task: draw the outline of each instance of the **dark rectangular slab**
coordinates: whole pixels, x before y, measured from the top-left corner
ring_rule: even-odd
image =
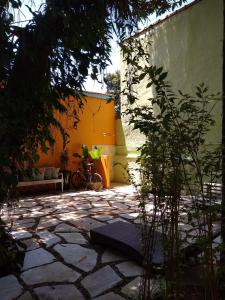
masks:
[[[143,253],[141,239],[141,233],[140,229],[136,226],[130,223],[127,223],[119,221],[114,223],[113,223],[92,229],[90,232],[90,239],[91,243],[99,244],[113,248],[119,251],[130,258],[137,261],[139,263],[143,263]],[[161,233],[156,231],[154,237],[154,248],[152,258],[152,263],[155,265],[161,265],[163,262],[163,256],[162,237]]]
[[[144,257],[141,240],[141,232],[139,227],[129,223],[119,221],[114,223],[95,228],[90,231],[90,239],[91,243],[99,244],[115,249],[119,251],[129,258],[135,260],[142,265]],[[154,235],[154,244],[152,256],[151,260],[153,265],[157,266],[162,265],[164,261],[163,248],[163,241],[161,232],[156,231]],[[185,261],[192,257],[197,255],[202,252],[202,247],[200,247],[200,240],[196,237],[193,242],[181,248],[181,255]],[[220,224],[214,224],[212,232],[212,238],[213,240],[220,235]]]

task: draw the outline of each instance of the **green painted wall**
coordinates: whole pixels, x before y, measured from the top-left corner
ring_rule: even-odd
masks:
[[[114,161],[114,181],[119,182],[126,183],[128,182],[128,178],[126,170],[127,166],[127,157],[128,153],[127,150],[125,137],[122,123],[121,119],[117,119],[116,122],[116,143]]]
[[[154,31],[154,41],[152,45],[152,59],[154,64],[158,66],[163,65],[168,72],[168,79],[174,85],[175,90],[179,89],[188,93],[192,93],[195,86],[203,82],[209,87],[212,93],[222,92],[222,67],[223,33],[223,17],[222,0],[202,0],[186,10],[169,19],[157,27]],[[221,103],[216,106],[215,113],[216,126],[212,128],[211,133],[207,138],[208,144],[218,144],[221,140]]]
[[[223,0],[201,0],[189,8],[178,13],[159,24],[154,27],[151,38],[152,44],[151,48],[152,64],[159,67],[163,66],[168,73],[168,79],[172,84],[175,91],[179,89],[187,93],[193,93],[195,86],[203,82],[210,88],[210,93],[222,92],[222,64],[223,30]],[[122,156],[128,158],[133,153],[135,153],[135,149],[144,142],[144,138],[139,133],[131,130],[125,117],[123,120],[123,133],[125,137],[125,146],[128,153]],[[214,111],[216,123],[207,137],[207,142],[213,145],[221,143],[221,112],[222,103],[219,103]],[[137,87],[140,103],[144,103],[152,94],[152,90],[145,88],[147,82],[143,82]],[[121,83],[124,80],[125,64],[122,60],[121,65]],[[122,105],[124,112],[127,107],[126,99],[122,96]]]

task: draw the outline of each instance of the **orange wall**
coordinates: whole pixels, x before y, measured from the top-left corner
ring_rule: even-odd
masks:
[[[114,101],[107,103],[107,100],[89,96],[85,96],[84,106],[82,111],[79,113],[80,121],[76,129],[73,128],[73,124],[74,120],[73,115],[73,109],[76,102],[74,98],[70,97],[68,101],[69,108],[67,113],[62,115],[57,116],[61,123],[70,135],[70,141],[66,148],[68,149],[69,156],[69,160],[67,168],[69,170],[74,170],[77,166],[77,160],[72,155],[75,151],[80,153],[82,144],[87,145],[91,149],[93,145],[115,145],[115,124]],[[40,153],[40,160],[37,165],[38,167],[51,166],[61,167],[60,158],[60,154],[63,149],[63,142],[60,133],[55,129],[52,130],[56,141],[54,148],[49,150],[47,154]]]

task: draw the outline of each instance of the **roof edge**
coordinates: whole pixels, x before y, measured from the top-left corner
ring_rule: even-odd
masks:
[[[113,100],[113,96],[108,94],[101,93],[88,91],[80,91],[80,93],[81,95],[90,97],[97,98],[105,100]]]
[[[127,40],[131,38],[136,37],[137,37],[154,28],[160,25],[169,19],[182,12],[204,0],[196,0],[192,2],[188,4],[187,4],[179,9],[178,9],[165,17],[165,18],[159,20],[140,31],[129,37],[124,40]]]

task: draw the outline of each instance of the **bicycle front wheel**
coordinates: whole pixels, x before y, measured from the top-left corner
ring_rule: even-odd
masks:
[[[85,187],[85,183],[80,172],[78,171],[77,171],[73,173],[71,177],[71,182],[72,186],[76,189],[81,189]]]

